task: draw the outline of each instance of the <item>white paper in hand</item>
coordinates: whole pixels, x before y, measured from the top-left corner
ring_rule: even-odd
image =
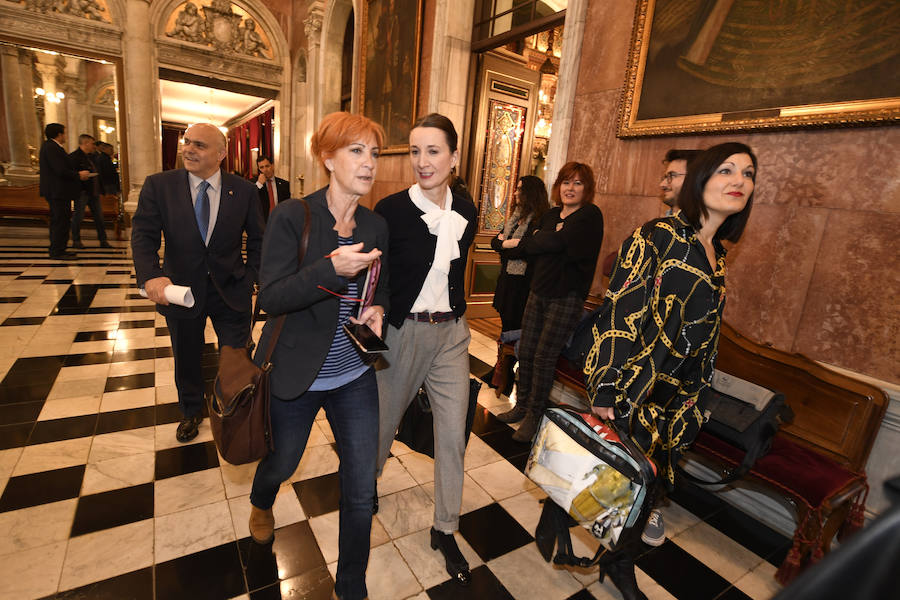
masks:
[[[188,286],[169,285],[164,288],[164,295],[169,303],[178,305],[189,308],[193,307],[195,301],[191,290]],[[145,288],[140,288],[140,293],[142,297],[148,297]]]

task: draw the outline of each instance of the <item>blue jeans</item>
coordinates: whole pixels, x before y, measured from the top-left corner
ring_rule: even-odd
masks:
[[[339,512],[339,554],[335,592],[342,600],[356,600],[368,597],[365,578],[369,554],[373,502],[375,494],[375,475],[378,444],[379,402],[374,370],[370,369],[354,381],[334,390],[310,392],[288,401],[271,396],[271,420],[275,450],[260,462],[254,478],[250,500],[252,505],[264,510],[272,508],[280,485],[294,473],[302,455],[318,410],[323,407],[334,435],[340,460],[339,475],[341,494]]]
[[[100,200],[98,196],[81,193],[75,201],[74,210],[72,214],[71,227],[73,242],[80,242],[81,238],[80,230],[85,211],[86,204],[90,209],[100,243],[107,242],[107,238]]]

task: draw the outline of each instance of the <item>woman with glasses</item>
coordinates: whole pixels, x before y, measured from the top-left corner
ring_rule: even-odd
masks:
[[[386,339],[389,349],[384,355],[386,367],[377,372],[381,412],[378,460],[379,470],[383,469],[401,418],[421,385],[427,390],[434,419],[435,460],[434,465],[434,520],[430,534],[431,548],[442,552],[448,573],[460,586],[470,583],[469,567],[453,536],[458,528],[463,486],[463,462],[466,445],[465,432],[469,393],[469,329],[464,315],[466,307],[463,279],[468,251],[475,234],[476,210],[471,201],[452,192],[449,183],[459,158],[457,133],[450,119],[434,112],[416,122],[409,133],[410,158],[416,184],[405,190],[382,199],[374,210],[387,220],[390,231],[391,276],[390,301]]]
[[[384,136],[381,126],[360,115],[334,112],[323,119],[311,141],[311,150],[329,173],[329,185],[300,200],[292,199],[278,204],[270,215],[263,243],[259,303],[268,316],[258,348],[266,350],[278,315],[287,315],[271,360],[271,424],[275,450],[259,463],[253,483],[249,527],[254,542],[268,544],[274,537],[275,518],[272,508],[279,488],[296,470],[318,411],[323,408],[335,438],[340,464],[339,554],[334,594],[339,600],[359,600],[368,596],[365,578],[369,552],[378,440],[378,392],[375,374],[342,327],[347,323],[364,323],[380,336],[387,298],[385,272],[374,287],[371,304],[359,309],[372,264],[387,257],[388,229],[383,219],[357,202],[372,189]],[[297,261],[307,213],[305,205],[309,208],[310,226],[308,244],[302,263]]]
[[[595,413],[602,418],[620,420],[640,448],[655,461],[662,482],[669,488],[674,484],[674,468],[685,448],[692,443],[703,422],[702,401],[712,381],[725,296],[725,250],[721,241],[738,242],[752,209],[757,160],[751,149],[742,143],[726,143],[711,147],[692,160],[678,199],[679,214],[651,221],[635,231],[622,245],[609,287],[592,328],[593,345],[585,361],[586,388]],[[609,558],[603,568],[627,600],[647,598],[637,589],[632,558],[641,549],[630,549]]]

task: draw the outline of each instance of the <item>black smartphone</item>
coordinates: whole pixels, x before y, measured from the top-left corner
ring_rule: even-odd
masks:
[[[362,323],[344,323],[343,328],[353,343],[363,352],[369,354],[386,352],[388,347],[382,339],[378,336],[366,325]]]

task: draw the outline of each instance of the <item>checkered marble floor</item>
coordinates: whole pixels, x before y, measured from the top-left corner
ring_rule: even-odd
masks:
[[[257,546],[248,538],[249,493],[255,466],[231,466],[218,456],[205,419],[199,437],[187,445],[174,441],[178,418],[170,342],[165,322],[137,292],[126,242],[116,242],[113,250],[87,247],[74,262],[53,262],[46,258],[45,228],[0,228],[0,599],[221,599],[330,598],[337,557],[338,460],[328,423],[320,414],[297,472],[281,488],[275,505],[276,537],[272,546]],[[596,570],[560,570],[542,561],[533,539],[543,494],[522,474],[528,447],[511,440],[513,429],[493,417],[511,404],[484,385],[468,450],[459,543],[472,568],[473,583],[468,589],[453,584],[427,538],[433,510],[433,461],[397,443],[379,483],[380,509],[373,522],[368,584],[372,600],[427,599],[619,599],[620,595],[610,582],[598,583]],[[787,550],[789,541],[704,491],[682,486],[663,510],[669,539],[660,548],[650,549],[637,561],[639,586],[652,599],[708,600],[768,599],[779,590],[772,576]],[[473,374],[484,377],[495,357],[495,342],[474,331],[470,349]],[[209,327],[204,365],[205,378],[212,379],[216,369],[215,334]],[[573,529],[576,551],[592,555],[595,546],[586,530]]]

